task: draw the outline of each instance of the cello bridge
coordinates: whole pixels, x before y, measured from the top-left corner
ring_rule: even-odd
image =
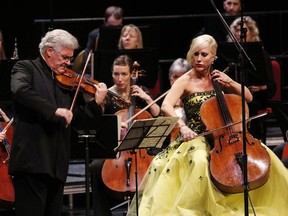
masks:
[[[239,141],[239,137],[238,134],[234,133],[235,134],[231,134],[229,137],[229,143],[232,144],[230,143],[235,143]]]

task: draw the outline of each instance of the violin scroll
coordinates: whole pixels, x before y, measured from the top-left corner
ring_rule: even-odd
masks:
[[[146,76],[146,72],[147,71],[138,69],[140,68],[140,64],[136,61],[134,61],[133,66],[134,70],[133,68],[132,77],[134,78],[143,77],[141,76]]]

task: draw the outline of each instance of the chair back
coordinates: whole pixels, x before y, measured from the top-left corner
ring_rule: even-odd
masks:
[[[83,68],[83,59],[85,51],[86,50],[82,50],[76,57],[71,68],[74,72],[82,72]]]
[[[271,59],[272,68],[274,80],[276,84],[276,90],[274,96],[273,95],[272,100],[281,100],[281,67],[279,61],[276,59]]]

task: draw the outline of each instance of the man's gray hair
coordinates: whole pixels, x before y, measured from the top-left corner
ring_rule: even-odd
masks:
[[[57,29],[49,31],[48,31],[43,38],[42,38],[40,43],[39,44],[39,50],[42,55],[49,47],[51,47],[56,51],[60,51],[63,47],[75,50],[79,48],[79,44],[77,39],[73,35],[66,31],[61,29]]]

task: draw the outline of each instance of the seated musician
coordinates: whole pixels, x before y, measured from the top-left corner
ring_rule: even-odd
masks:
[[[191,69],[191,66],[186,59],[181,58],[177,58],[179,59],[174,60],[169,69],[169,73],[168,76],[170,84],[171,87],[175,81],[184,74]],[[175,107],[175,111],[178,117],[182,118],[184,122],[186,122],[186,118],[185,113],[183,108],[181,99],[176,103]],[[177,135],[179,131],[179,128],[176,128],[172,131],[171,136],[171,141],[176,138]]]
[[[114,60],[112,67],[112,76],[114,84],[108,89],[127,101],[131,102],[131,97],[135,97],[135,104],[136,108],[142,108],[152,103],[153,99],[149,95],[145,87],[136,85],[132,81],[133,73],[133,61],[129,56],[125,55],[121,55]],[[94,159],[90,165],[90,172],[92,187],[93,201],[93,205],[94,215],[100,216],[107,216],[112,215],[110,208],[117,204],[120,200],[123,201],[123,199],[118,199],[110,195],[109,194],[110,189],[104,184],[102,175],[103,171],[102,169],[106,160],[106,164],[109,159]],[[105,115],[106,114],[118,114],[123,118],[127,112],[127,107],[123,106],[117,102],[113,96],[108,94],[106,98],[106,101],[103,105]],[[160,113],[160,107],[155,103],[149,107],[149,112],[151,115],[151,117],[157,117]],[[122,176],[117,176],[117,172],[116,174],[110,178],[119,178]],[[124,178],[126,177],[125,172],[122,177]],[[125,166],[124,162],[122,166]],[[132,172],[131,175],[135,175]]]
[[[210,104],[216,101],[216,90],[218,90],[217,96],[233,97],[238,100],[231,100],[230,103],[238,101],[238,106],[233,106],[233,110],[240,108],[238,112],[241,117],[241,85],[221,71],[211,68],[217,53],[218,44],[211,35],[202,35],[193,39],[187,54],[187,61],[192,65],[192,69],[177,79],[163,101],[161,109],[167,117],[177,117],[174,108],[178,100],[182,100],[187,119],[187,124],[181,119],[177,120],[180,127],[180,134],[168,147],[154,157],[144,178],[139,186],[138,197],[134,196],[126,216],[143,215],[159,215],[163,216],[180,215],[244,215],[243,192],[233,193],[226,192],[215,186],[220,183],[211,176],[218,168],[228,166],[227,157],[234,157],[235,161],[238,154],[227,154],[220,160],[215,169],[211,170],[211,144],[202,133],[222,114],[215,110],[220,104]],[[268,181],[256,189],[249,191],[249,197],[251,201],[248,212],[253,215],[253,210],[262,215],[286,215],[288,211],[288,194],[283,194],[283,188],[288,188],[288,172],[276,155],[262,143],[258,142],[260,148],[264,153],[257,160],[267,159],[267,162],[271,162],[260,168],[270,169],[264,177]],[[231,143],[231,148],[240,142],[232,138],[236,135],[232,130],[231,138],[234,141],[223,140],[223,146]],[[245,101],[248,103],[252,101],[253,97],[249,89],[245,86]],[[221,176],[225,174],[234,178],[238,176],[233,173],[236,169],[226,168],[226,172],[221,172]],[[229,128],[223,132],[224,137],[229,134]],[[239,176],[242,181],[241,168],[237,167],[240,171]],[[243,185],[238,183],[239,189],[243,189]],[[227,96],[220,92],[228,92]],[[236,166],[241,166],[240,160]],[[226,153],[225,149],[219,153]],[[207,114],[203,116],[202,110]],[[234,171],[229,173],[229,169]],[[219,141],[215,138],[214,142]]]

